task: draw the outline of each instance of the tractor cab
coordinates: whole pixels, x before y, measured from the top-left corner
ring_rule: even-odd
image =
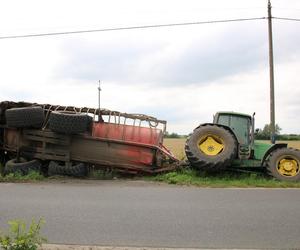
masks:
[[[239,144],[244,145],[250,145],[252,141],[251,142],[252,134],[252,130],[253,118],[250,116],[246,114],[231,112],[219,112],[215,114],[213,123],[222,125],[226,126],[230,128],[234,134]]]
[[[240,159],[248,159],[252,156],[251,153],[253,148],[254,138],[254,116],[252,117],[246,114],[239,113],[233,112],[219,112],[214,115],[214,119],[213,123],[225,126],[229,128],[234,135],[238,143],[238,154]]]

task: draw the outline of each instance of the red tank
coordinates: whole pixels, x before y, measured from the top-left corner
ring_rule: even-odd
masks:
[[[136,126],[120,124],[108,123],[102,122],[104,123],[94,123],[93,128],[92,136],[95,137],[107,139],[118,140],[129,142],[132,142],[153,145],[158,146],[162,144],[163,138],[162,131],[159,129]]]

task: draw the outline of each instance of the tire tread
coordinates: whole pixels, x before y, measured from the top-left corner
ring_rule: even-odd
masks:
[[[208,125],[204,126],[201,126],[196,129],[193,133],[187,140],[185,145],[185,149],[186,155],[192,166],[193,166],[199,170],[208,171],[218,171],[223,169],[230,165],[232,161],[236,155],[237,147],[237,143],[234,137],[231,133],[227,131],[223,128],[216,125]],[[227,145],[227,147],[230,147],[230,153],[218,161],[210,160],[202,154],[198,153],[198,149],[196,150],[193,142],[194,136],[197,136],[196,133],[205,128],[209,128],[213,130],[216,126],[219,129],[223,129],[227,135],[228,136],[230,137],[229,141],[232,141],[232,145]]]

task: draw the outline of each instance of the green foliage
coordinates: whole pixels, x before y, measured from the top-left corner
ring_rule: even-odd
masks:
[[[266,124],[262,130],[260,129],[258,129],[258,131],[255,137],[255,139],[262,140],[266,140],[270,139],[271,133],[271,128],[270,124]],[[281,130],[282,130],[277,123],[275,126],[275,134],[278,135],[279,135]]]
[[[6,235],[0,233],[0,249],[7,250],[36,250],[42,243],[46,242],[46,239],[40,236],[40,231],[41,227],[44,223],[44,219],[40,219],[37,223],[33,219],[28,229],[25,222],[21,220],[14,220],[7,222],[10,226],[9,233]]]
[[[290,141],[296,141],[300,140],[300,135],[292,134],[280,134],[282,135],[277,135],[277,140]]]
[[[291,141],[293,141],[300,140],[300,135],[294,134],[280,134],[281,129],[277,123],[275,127],[276,140]],[[266,124],[262,130],[260,129],[258,129],[258,131],[256,135],[255,134],[255,139],[260,140],[269,140],[270,138],[271,132],[270,125],[268,124]]]
[[[172,132],[174,133],[170,133],[166,131],[164,137],[165,138],[184,138],[185,136],[184,135],[180,135],[176,133]]]
[[[19,182],[26,181],[32,181],[43,180],[44,178],[45,177],[38,172],[36,171],[30,171],[27,175],[23,175],[18,172],[14,173],[6,174],[8,175],[2,176],[0,174],[0,182],[16,182],[21,181]]]
[[[189,185],[203,187],[220,187],[218,188],[227,187],[267,187],[274,188],[295,187],[300,188],[300,182],[287,182],[279,181],[264,175],[263,173],[259,173],[251,172],[245,173],[229,171],[222,171],[214,174],[202,172],[200,173],[195,170],[191,169],[183,169],[177,171],[159,175],[152,177],[147,178],[155,181],[164,182],[169,184],[184,185]]]

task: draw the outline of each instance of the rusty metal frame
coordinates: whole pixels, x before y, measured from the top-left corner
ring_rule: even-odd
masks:
[[[44,109],[46,117],[44,127],[46,127],[49,115],[53,111],[67,111],[79,113],[84,113],[93,115],[94,121],[97,119],[95,119],[100,113],[100,116],[108,116],[109,122],[113,122],[109,120],[113,115],[115,123],[117,123],[117,117],[119,117],[118,120],[120,123],[120,117],[124,117],[126,123],[126,119],[132,119],[134,122],[139,119],[139,127],[143,121],[148,122],[149,127],[156,128],[160,123],[163,127],[163,134],[165,134],[166,130],[167,121],[158,119],[154,117],[142,114],[135,114],[127,113],[105,109],[101,109],[85,107],[65,106],[61,105],[43,104],[34,103],[26,102],[20,102],[4,101],[0,103],[0,124],[5,124],[5,118],[4,114],[6,109],[19,107],[38,106],[42,107]]]
[[[19,107],[38,106],[42,107],[45,112],[45,122],[41,130],[33,130],[27,129],[15,131],[17,139],[17,143],[5,144],[1,147],[5,150],[19,153],[22,155],[26,154],[42,160],[54,160],[67,162],[72,161],[79,161],[98,166],[104,166],[120,170],[126,172],[141,172],[151,174],[175,169],[178,164],[170,164],[179,162],[177,158],[160,143],[156,145],[131,141],[126,141],[123,134],[120,139],[116,139],[93,137],[90,133],[75,135],[64,135],[53,132],[47,129],[48,119],[52,111],[59,111],[92,114],[94,122],[97,115],[106,116],[109,123],[126,125],[130,118],[134,127],[141,128],[144,122],[151,128],[155,128],[161,125],[163,126],[162,132],[165,133],[167,122],[153,117],[141,114],[130,114],[104,109],[87,108],[87,107],[80,108],[72,106],[66,106],[46,104],[42,104],[25,102],[6,102],[0,102],[0,125],[5,132],[9,133],[10,129],[5,127],[5,118],[4,114],[6,109]],[[131,163],[127,160],[117,162],[108,157],[104,159],[89,157],[89,154],[83,154],[75,148],[82,148],[81,144],[91,147],[91,145],[99,146],[103,143],[103,148],[108,148],[112,146],[118,147],[124,149],[128,147],[135,148],[144,152],[153,152],[153,163],[144,165],[140,162],[135,164]],[[164,159],[164,164],[158,165],[154,164],[158,154]],[[76,147],[72,144],[76,143]],[[76,154],[72,153],[76,150]],[[150,132],[152,135],[152,130]]]

